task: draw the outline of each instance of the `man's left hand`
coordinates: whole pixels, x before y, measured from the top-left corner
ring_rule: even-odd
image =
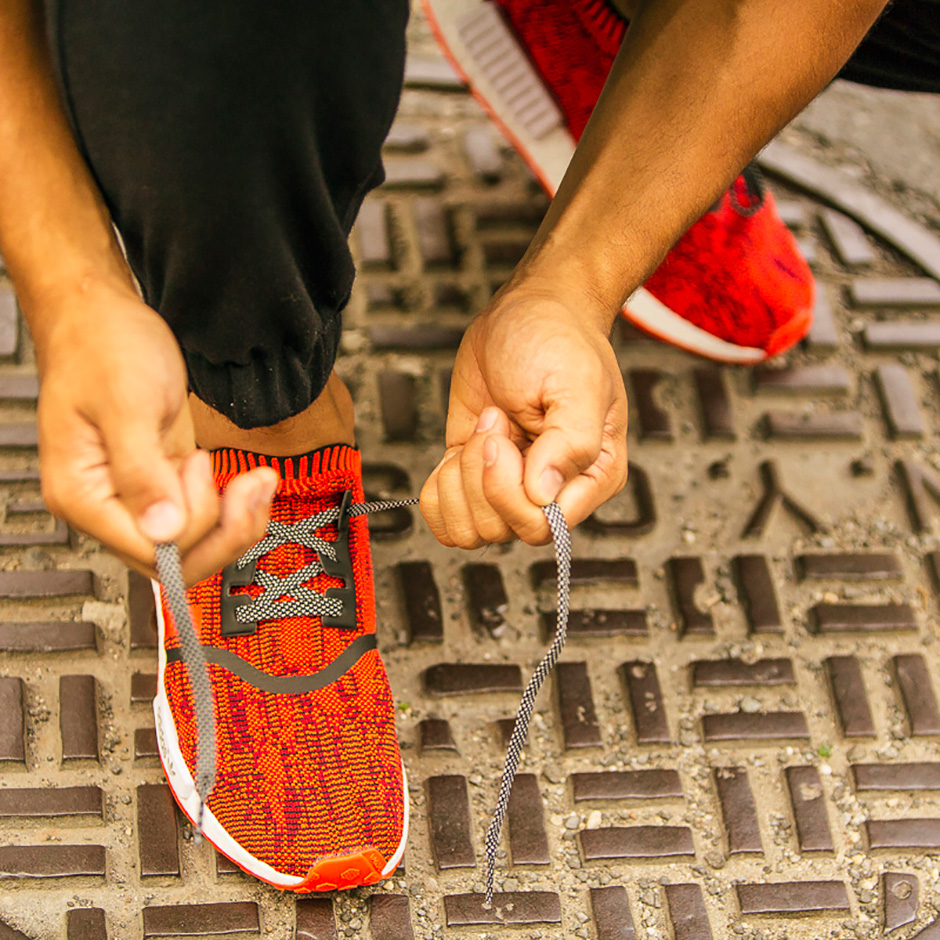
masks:
[[[445,545],[469,549],[518,537],[529,544],[545,544],[551,534],[541,507],[556,500],[572,527],[622,489],[627,477],[627,402],[622,375],[607,334],[612,315],[586,296],[561,294],[523,286],[502,290],[469,327],[457,353],[450,392],[445,455],[422,488],[421,509],[436,538]]]

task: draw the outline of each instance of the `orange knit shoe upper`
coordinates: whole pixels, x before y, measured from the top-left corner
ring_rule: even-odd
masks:
[[[217,780],[207,805],[218,824],[255,860],[290,878],[305,879],[296,890],[324,890],[374,883],[402,845],[405,823],[403,772],[394,719],[394,705],[385,669],[375,645],[375,606],[367,521],[360,515],[329,523],[304,537],[296,525],[340,504],[349,492],[353,503],[363,501],[359,452],[340,444],[301,458],[268,458],[237,451],[217,451],[213,456],[219,491],[238,473],[267,462],[282,476],[270,517],[282,536],[258,544],[269,549],[252,566],[226,568],[226,590],[250,613],[262,594],[267,605],[256,624],[238,621],[235,629],[249,632],[232,636],[233,616],[222,611],[223,572],[193,586],[187,594],[214,687],[217,751]],[[184,762],[194,774],[196,737],[191,689],[187,671],[178,654],[179,640],[164,602],[166,664],[164,683]],[[336,569],[337,562],[322,561],[315,547],[290,540],[291,534],[316,546],[318,538],[343,556],[340,526],[347,526],[351,584],[322,568]],[[297,614],[306,597],[324,593],[342,598],[347,625],[335,625],[331,616]],[[285,579],[307,568],[310,574],[299,584],[282,588]]]

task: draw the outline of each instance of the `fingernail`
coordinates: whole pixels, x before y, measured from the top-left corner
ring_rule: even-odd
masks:
[[[141,513],[138,519],[138,526],[140,530],[147,538],[156,543],[160,543],[170,541],[176,538],[182,528],[184,520],[181,510],[173,503],[167,500],[162,500],[153,504]]]
[[[498,453],[498,447],[494,438],[489,438],[484,442],[483,451],[484,467],[490,467],[494,465],[497,459]]]
[[[498,418],[498,411],[496,408],[488,407],[481,412],[476,429],[477,433],[485,432],[493,428]]]
[[[539,483],[546,504],[554,501],[561,489],[564,483],[564,478],[560,472],[555,467],[548,467],[540,474]]]

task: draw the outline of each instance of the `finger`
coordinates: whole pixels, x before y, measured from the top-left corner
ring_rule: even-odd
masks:
[[[153,543],[142,535],[127,509],[117,498],[98,432],[83,421],[69,420],[68,416],[53,412],[53,421],[40,407],[39,446],[42,498],[52,514],[68,522],[71,527],[98,540],[127,559],[132,559],[135,567],[154,567]]]
[[[212,471],[211,456],[205,451],[197,450],[185,458],[180,468],[180,474],[188,515],[188,521],[186,527],[177,540],[181,555],[185,555],[189,550],[206,536],[218,524],[220,509],[220,502]]]
[[[558,505],[562,510],[570,526],[575,526],[589,516],[602,504],[621,491],[626,481],[628,465],[625,437],[622,441],[606,444],[597,460],[588,470],[566,485],[558,497]]]
[[[181,479],[176,465],[166,456],[158,422],[139,418],[129,420],[126,414],[114,416],[100,428],[116,494],[135,522],[142,535],[152,542],[169,542],[178,539],[186,527],[188,515]]]
[[[510,431],[509,418],[497,407],[488,407],[481,412],[474,434],[463,447],[460,458],[462,482],[466,504],[469,508],[476,531],[485,542],[506,542],[515,536],[512,529],[489,502],[484,491],[483,478],[486,463],[484,453],[485,443],[490,433],[507,438]]]
[[[450,541],[456,546],[468,550],[480,547],[484,542],[474,524],[473,517],[464,492],[460,459],[456,454],[453,459],[447,461],[440,467],[437,478],[438,497],[441,515]]]
[[[155,566],[141,563],[139,560],[120,551],[115,549],[109,549],[110,553],[112,554],[126,565],[139,573],[145,577],[152,580],[159,581],[159,576]]]
[[[100,541],[132,567],[149,574],[155,571],[154,543],[143,535],[127,509],[115,495],[109,495],[103,498],[96,493],[84,495],[80,481],[76,481],[68,511],[56,514],[65,517],[71,527]]]
[[[183,576],[188,585],[209,577],[236,559],[264,536],[269,518],[271,501],[278,485],[277,473],[270,468],[261,467],[235,477],[228,485],[221,500],[218,524],[183,557]]]
[[[525,472],[525,488],[530,500],[538,505],[545,505],[555,500],[564,485],[592,465],[600,453],[603,441],[604,418],[610,405],[609,401],[603,403],[588,388],[577,402],[571,400],[551,406],[546,414],[542,430],[527,453]]]
[[[443,465],[459,453],[459,448],[451,448],[444,456],[440,462],[431,473],[423,486],[420,495],[420,510],[432,533],[439,542],[447,547],[456,547],[448,535],[446,525],[441,508],[438,487],[438,476]]]
[[[519,449],[506,437],[498,435],[488,435],[484,443],[484,456],[483,487],[486,500],[521,540],[532,545],[542,545],[551,540],[550,530],[542,509],[528,497],[524,484],[525,463]]]

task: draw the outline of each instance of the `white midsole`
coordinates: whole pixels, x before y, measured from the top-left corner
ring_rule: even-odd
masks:
[[[467,49],[457,25],[461,16],[478,7],[483,0],[423,0],[435,29],[443,39],[476,93],[496,119],[496,123],[527,162],[550,196],[555,196],[575,151],[576,142],[566,128],[559,127],[538,138],[512,117],[513,111]],[[707,357],[731,363],[752,364],[768,358],[766,352],[759,348],[739,346],[725,341],[694,325],[673,311],[641,286],[622,308],[628,320],[655,336]],[[504,23],[506,41],[519,45],[510,28]]]
[[[740,346],[725,341],[688,321],[673,311],[649,292],[641,288],[628,299],[623,309],[627,319],[658,337],[664,338],[684,348],[721,361],[740,364],[751,364],[765,360],[768,354],[760,348]]]
[[[152,582],[155,599],[158,634],[158,664],[157,693],[153,703],[158,746],[166,777],[176,798],[191,821],[195,821],[199,816],[200,802],[192,776],[182,755],[175,726],[165,690],[164,674],[166,663],[164,640],[164,624],[159,584]],[[286,889],[296,888],[304,883],[304,878],[284,874],[254,857],[229,834],[206,805],[203,811],[203,830],[206,837],[216,848],[247,872],[275,886]],[[381,873],[383,879],[396,870],[403,856],[407,839],[409,820],[409,802],[406,772],[402,764],[404,814],[402,838],[395,852]]]

